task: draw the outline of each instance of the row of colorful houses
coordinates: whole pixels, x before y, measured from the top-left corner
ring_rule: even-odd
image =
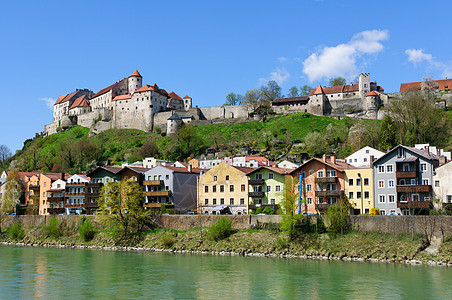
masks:
[[[208,168],[196,168],[199,164],[195,162],[167,164],[159,163],[149,167],[135,166],[112,166],[98,167],[87,174],[76,174],[72,175],[57,173],[21,172],[20,176],[23,184],[23,199],[20,206],[22,213],[47,215],[52,214],[94,214],[98,206],[97,200],[102,187],[110,182],[125,180],[135,181],[143,187],[144,194],[143,205],[145,209],[159,209],[163,206],[174,209],[175,213],[195,212],[202,214],[248,214],[269,207],[274,210],[281,205],[288,193],[298,196],[295,212],[306,214],[322,214],[333,204],[343,201],[349,201],[355,213],[366,214],[374,212],[384,215],[428,214],[436,200],[446,206],[452,203],[452,166],[449,153],[439,151],[427,145],[418,145],[414,148],[400,145],[385,153],[369,147],[364,147],[343,160],[338,159],[334,156],[310,159],[300,165],[288,162],[272,163],[263,158],[247,160],[259,162],[253,167],[246,166],[247,159],[219,161]],[[5,185],[0,180],[0,187]]]

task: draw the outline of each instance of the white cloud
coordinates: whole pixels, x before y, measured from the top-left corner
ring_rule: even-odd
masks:
[[[452,77],[452,63],[445,63],[438,61],[434,58],[432,54],[426,53],[425,54],[424,49],[416,49],[412,48],[406,50],[405,53],[407,54],[409,63],[410,61],[415,66],[419,65],[417,64],[425,63],[426,71],[430,72],[433,71],[437,71],[441,72],[440,77]]]
[[[56,100],[52,98],[47,97],[43,97],[38,99],[40,100],[38,101],[43,101],[47,107],[48,108],[51,110],[53,110],[55,102],[56,102]]]
[[[408,49],[404,52],[408,55],[408,61],[411,62],[416,65],[418,63],[425,61],[430,62],[434,62],[433,57],[431,54],[424,53],[424,50],[422,49]]]
[[[269,78],[259,78],[259,83],[260,85],[264,85],[269,81],[275,81],[280,85],[287,81],[290,77],[290,73],[286,70],[281,68],[276,68],[275,70],[270,73]]]
[[[288,61],[289,60],[285,57],[278,57],[277,59],[279,63],[283,63]]]
[[[354,78],[358,75],[357,64],[364,55],[372,55],[382,51],[384,47],[381,42],[389,38],[389,34],[387,30],[371,30],[365,31],[355,34],[349,42],[332,47],[325,47],[315,53],[311,54],[308,58],[303,61],[303,71],[307,76],[309,81],[312,82],[324,78],[328,78],[340,76],[350,79]]]

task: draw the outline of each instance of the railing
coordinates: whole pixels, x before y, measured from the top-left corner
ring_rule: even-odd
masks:
[[[261,192],[249,192],[249,197],[263,197],[264,195],[264,193],[260,191]]]
[[[337,182],[337,177],[316,177],[315,179],[315,183],[333,183]]]
[[[48,211],[48,213],[53,215],[54,214],[62,214],[66,211],[65,210],[64,208],[50,208],[46,211]]]
[[[97,202],[87,202],[83,205],[87,208],[97,208],[99,207]]]
[[[153,208],[162,207],[160,206],[167,204],[165,203],[144,203],[143,206],[149,208]]]
[[[262,179],[251,179],[248,181],[250,185],[262,185],[264,182],[264,180]]]
[[[156,186],[164,185],[164,181],[162,180],[145,180],[144,182],[143,180],[143,185]]]
[[[90,192],[86,193],[86,197],[93,198],[98,198],[100,194],[101,193],[88,193]]]
[[[315,209],[320,211],[322,210],[326,210],[331,206],[333,205],[331,204],[322,203],[320,204],[315,204]]]
[[[418,209],[429,209],[431,208],[431,204],[430,201],[410,201],[404,202],[398,201],[397,203],[397,207],[403,209],[413,209],[417,208]]]
[[[64,197],[48,197],[47,200],[49,202],[59,202],[64,201]]]
[[[417,176],[416,171],[397,171],[396,174],[396,178],[416,178]]]
[[[74,193],[66,192],[66,196],[85,196],[85,195],[84,191],[83,193]]]
[[[398,185],[396,188],[397,192],[400,193],[430,193],[432,190],[432,186],[430,185]]]
[[[29,189],[34,190],[39,190],[40,189],[40,185],[29,185]]]
[[[65,204],[65,206],[64,204],[65,208],[79,208],[83,206],[83,204]]]
[[[91,183],[87,183],[86,186],[88,187],[97,188],[101,188],[103,185],[103,183],[95,183],[89,182]]]
[[[145,196],[158,197],[169,197],[173,194],[172,193],[171,191],[152,191],[148,192],[145,192]]]
[[[84,186],[89,183],[83,182],[79,182],[77,183],[66,183],[66,186]]]
[[[344,195],[344,191],[338,190],[329,190],[325,191],[315,191],[315,196],[318,197],[340,197]]]

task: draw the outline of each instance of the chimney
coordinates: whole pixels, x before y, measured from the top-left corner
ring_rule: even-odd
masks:
[[[372,155],[370,155],[370,168],[374,168],[373,167],[374,156]]]
[[[323,162],[326,162],[326,154],[323,154],[322,159]]]
[[[65,172],[61,173],[60,177],[61,175],[61,178],[60,179],[64,181],[65,181],[65,173],[63,173]]]
[[[334,155],[333,154],[330,158],[331,162],[334,164],[336,164],[336,156]]]
[[[188,167],[188,172],[191,173],[192,171],[192,165],[189,164]]]
[[[429,145],[425,147],[427,154],[431,153],[430,152],[429,149]]]

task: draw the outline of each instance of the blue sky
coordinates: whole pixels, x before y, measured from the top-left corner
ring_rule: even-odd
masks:
[[[195,105],[202,106],[222,105],[228,92],[244,93],[273,79],[279,82],[285,94],[293,86],[327,84],[329,77],[342,76],[351,82],[360,72],[367,72],[388,92],[397,92],[401,82],[420,81],[425,75],[438,79],[452,75],[451,43],[448,22],[452,5],[451,1],[313,1],[109,1],[3,1],[0,13],[1,42],[0,47],[0,102],[0,144],[6,144],[13,152],[21,148],[24,140],[43,130],[43,126],[52,121],[52,104],[58,96],[72,92],[77,88],[89,88],[95,92],[129,75],[137,68],[146,84],[157,84],[168,91],[174,91],[181,96],[190,95]]]

